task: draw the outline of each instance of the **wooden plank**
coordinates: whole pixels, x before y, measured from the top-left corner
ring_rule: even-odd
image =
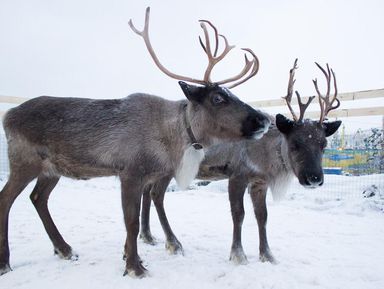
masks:
[[[330,112],[329,115],[330,118],[351,117],[370,116],[384,115],[384,106],[380,106],[382,107],[378,107],[372,108],[373,107],[365,108],[341,109],[335,110]],[[314,119],[319,117],[321,112],[317,111],[308,111],[304,114],[306,118],[312,118]],[[0,111],[0,118],[1,118],[5,115],[6,111]],[[288,111],[287,113],[281,113],[289,117],[291,117],[291,115]]]
[[[0,95],[0,103],[11,103],[20,104],[28,100],[30,99],[25,97],[9,96],[4,96]]]
[[[330,112],[330,117],[347,117],[379,115],[384,115],[384,106],[364,108],[346,109],[338,109]],[[378,89],[376,90],[370,90],[348,93],[343,93],[339,94],[339,99],[343,101],[348,100],[359,100],[373,98],[384,98],[384,89]],[[277,106],[286,106],[285,101],[281,99],[272,99],[274,100],[269,100],[250,102],[249,104],[252,106],[265,108]],[[8,103],[19,104],[29,99],[24,97],[8,96],[0,96],[0,103]],[[314,118],[319,117],[319,112],[315,111],[307,111],[306,114],[307,117]],[[0,111],[0,118],[5,114],[5,111]],[[297,103],[295,98],[295,101],[292,103]]]
[[[329,116],[329,118],[352,117],[371,116],[384,115],[384,106],[380,106],[382,107],[378,107],[372,108],[373,107],[363,108],[339,109],[330,112],[328,116]],[[320,111],[306,111],[305,116],[306,118],[310,118],[314,119],[319,118],[320,114]],[[287,112],[288,113],[282,113],[288,117],[291,117],[291,114]]]
[[[384,89],[379,89],[375,90],[370,90],[354,92],[342,93],[339,94],[338,97],[341,101],[360,100],[365,99],[380,98],[384,98]],[[257,101],[253,101],[248,103],[249,105],[260,108],[265,107],[281,106],[285,106],[286,104],[285,99],[284,101],[281,97],[280,99],[263,100]],[[297,100],[296,97],[293,97],[292,102],[293,104],[297,104]],[[303,97],[303,101],[307,101],[307,97]]]
[[[365,99],[380,98],[384,98],[384,89],[377,89],[375,90],[370,90],[354,92],[340,93],[338,97],[341,101],[360,100]],[[258,101],[254,101],[247,103],[252,106],[261,107],[286,106],[284,99],[278,98],[280,99],[262,100]],[[25,97],[9,96],[0,96],[0,103],[14,103],[19,104],[24,102],[29,99]],[[295,97],[291,100],[293,104],[297,104],[297,100]],[[307,97],[302,97],[306,101]]]
[[[370,90],[355,92],[344,93],[340,93],[338,97],[341,101],[359,100],[366,99],[377,98],[384,97],[384,89],[379,89],[375,90]]]

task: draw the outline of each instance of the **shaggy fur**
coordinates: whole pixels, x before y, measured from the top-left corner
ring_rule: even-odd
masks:
[[[192,144],[185,125],[186,114],[197,141],[207,148],[216,140],[233,140],[247,138],[260,134],[269,126],[270,122],[264,114],[243,103],[228,90],[216,85],[192,86],[180,81],[180,85],[188,100],[170,101],[152,95],[137,93],[122,99],[100,100],[77,98],[60,98],[44,96],[32,99],[8,111],[3,122],[8,142],[8,151],[10,166],[10,177],[0,194],[0,275],[9,271],[8,219],[9,211],[14,201],[21,192],[33,179],[37,178],[37,183],[31,195],[31,199],[53,244],[55,253],[66,259],[70,259],[75,255],[72,249],[64,240],[50,216],[47,203],[50,194],[62,176],[78,179],[87,179],[95,177],[117,175],[121,180],[122,205],[127,233],[125,247],[126,261],[125,274],[142,277],[146,271],[137,252],[137,237],[139,230],[140,203],[142,192],[153,184],[167,183],[178,172],[179,180],[184,187],[194,175],[186,177],[184,166],[190,164],[182,156],[192,157],[195,169],[203,157],[190,155],[188,149]],[[218,94],[226,101],[217,105],[213,100]]]
[[[192,145],[185,150],[181,161],[176,173],[175,178],[177,183],[179,187],[183,190],[187,188],[191,182],[196,176],[198,172],[201,161],[204,159],[204,149],[196,150]]]
[[[295,175],[304,187],[314,188],[323,184],[323,174],[321,164],[323,151],[326,144],[326,137],[332,135],[342,123],[339,121],[321,124],[315,121],[308,120],[296,123],[287,119],[281,115],[277,115],[276,122],[260,140],[247,140],[229,143],[224,143],[213,146],[206,152],[206,156],[201,164],[197,178],[207,180],[229,179],[228,187],[233,223],[233,240],[230,257],[233,262],[243,264],[247,263],[246,256],[243,250],[241,240],[241,228],[244,215],[243,196],[247,187],[252,200],[259,228],[260,248],[260,261],[276,262],[269,248],[266,232],[267,210],[265,200],[268,187],[271,191],[274,199],[279,200],[284,196],[292,179]],[[149,218],[142,218],[142,224],[146,231],[142,233],[144,239],[153,237],[148,235],[149,231]],[[148,199],[142,209],[144,216],[148,216],[150,208]],[[163,227],[170,227],[164,213],[159,217]],[[166,234],[167,240],[177,240],[170,228]],[[150,194],[156,198],[163,193],[153,188]],[[163,211],[162,202],[155,202],[156,208]],[[183,251],[178,240],[176,246],[180,246],[179,251]],[[150,196],[144,195],[145,200]]]

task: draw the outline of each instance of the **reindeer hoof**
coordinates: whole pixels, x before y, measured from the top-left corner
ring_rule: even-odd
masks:
[[[134,266],[127,266],[127,267],[123,275],[124,276],[128,275],[129,276],[133,278],[137,278],[140,279],[149,276],[149,274],[147,270],[141,263],[141,261]]]
[[[182,246],[180,242],[176,239],[177,240],[170,241],[166,241],[166,242],[165,246],[167,251],[172,255],[176,255],[179,254],[184,255],[184,251]]]
[[[260,253],[259,260],[264,263],[264,262],[268,262],[272,264],[278,264],[277,260],[273,257],[272,253],[268,251],[269,252],[264,253]]]
[[[11,271],[12,271],[12,270],[9,264],[7,263],[5,264],[0,264],[0,276],[5,274]]]
[[[143,241],[145,243],[153,246],[158,244],[156,240],[151,233],[140,233],[140,237]]]
[[[241,249],[234,249],[236,250],[232,250],[230,256],[230,261],[237,265],[246,265],[249,263],[245,254],[243,250]]]
[[[67,260],[76,261],[79,259],[79,255],[75,252],[73,251],[71,247],[67,248],[66,248],[63,250],[56,248],[54,250],[54,254],[58,256],[62,259]]]

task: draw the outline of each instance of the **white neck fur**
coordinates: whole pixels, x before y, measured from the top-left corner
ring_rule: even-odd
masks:
[[[198,172],[201,161],[203,160],[205,155],[203,149],[197,150],[192,146],[189,146],[184,152],[182,159],[176,173],[175,178],[179,188],[183,190],[186,189],[195,178]]]

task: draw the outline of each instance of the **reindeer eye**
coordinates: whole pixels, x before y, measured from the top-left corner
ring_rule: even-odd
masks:
[[[218,105],[226,102],[225,98],[221,95],[219,94],[215,94],[212,98],[212,102],[214,105]]]

